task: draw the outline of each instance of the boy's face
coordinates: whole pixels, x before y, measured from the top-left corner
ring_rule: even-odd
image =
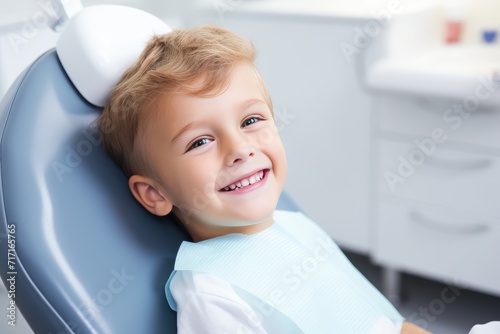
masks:
[[[221,94],[211,97],[199,97],[181,94],[172,96],[162,105],[145,138],[145,152],[156,178],[151,184],[149,191],[158,191],[156,195],[173,205],[174,212],[183,222],[195,240],[208,238],[228,233],[252,233],[259,230],[255,226],[268,227],[272,221],[272,215],[285,182],[287,167],[285,153],[271,111],[265,101],[261,87],[254,71],[248,64],[239,64],[231,71],[229,86]],[[165,213],[149,210],[157,214]]]

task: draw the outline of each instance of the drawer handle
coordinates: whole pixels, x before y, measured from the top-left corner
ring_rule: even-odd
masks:
[[[425,216],[418,212],[413,210],[409,212],[410,220],[420,225],[444,232],[449,232],[457,234],[475,234],[487,232],[490,226],[485,223],[479,222],[475,222],[461,223],[455,222],[451,223],[435,220]]]
[[[436,156],[432,156],[428,158],[428,163],[434,167],[443,168],[443,169],[466,170],[468,171],[473,170],[479,170],[486,169],[490,167],[494,164],[494,159],[485,158],[472,160],[450,160],[434,157]]]
[[[443,113],[451,107],[454,101],[442,102],[432,99],[419,97],[414,102],[417,106],[430,113],[442,115]],[[494,114],[497,110],[496,106],[482,105],[474,111],[475,114],[480,113],[487,113]],[[459,101],[455,101],[455,103],[459,103]]]

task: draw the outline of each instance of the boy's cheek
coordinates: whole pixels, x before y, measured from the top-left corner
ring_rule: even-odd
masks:
[[[272,144],[277,140],[281,141],[280,140],[279,134],[276,128],[272,126],[262,128],[253,135],[253,140],[256,145],[261,146],[266,146]]]

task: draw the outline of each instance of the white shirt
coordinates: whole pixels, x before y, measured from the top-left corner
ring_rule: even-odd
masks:
[[[181,271],[176,273],[170,284],[170,289],[177,304],[177,325],[179,334],[190,333],[212,333],[216,334],[223,333],[229,333],[233,334],[240,333],[268,333],[263,327],[259,317],[252,307],[239,296],[232,287],[231,284],[212,275],[200,273],[194,273],[190,271]]]

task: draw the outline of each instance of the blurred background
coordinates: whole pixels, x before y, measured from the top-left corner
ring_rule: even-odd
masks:
[[[140,8],[157,16],[174,28],[187,28],[209,23],[223,26],[251,40],[257,49],[257,63],[273,99],[275,117],[287,151],[289,174],[285,190],[304,212],[324,228],[343,249],[359,269],[386,294],[408,320],[436,333],[467,333],[472,325],[500,319],[500,35],[500,3],[496,0],[316,0],[312,1],[244,0],[157,1],[151,0],[82,0],[83,7],[101,4],[119,4]],[[54,47],[59,33],[53,30],[55,0],[0,0],[0,99],[20,73],[42,53]],[[31,333],[29,327],[21,322],[14,328],[1,321],[0,333]],[[8,301],[2,285],[0,304],[6,306]]]

